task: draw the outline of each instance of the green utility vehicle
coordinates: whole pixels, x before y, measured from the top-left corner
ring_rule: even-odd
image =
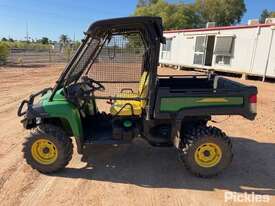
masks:
[[[231,141],[220,129],[206,125],[213,115],[240,115],[250,120],[254,120],[256,113],[257,88],[243,85],[238,83],[212,74],[206,75],[171,76],[158,75],[159,54],[160,48],[165,42],[161,18],[155,17],[127,17],[97,21],[90,26],[86,33],[81,45],[58,79],[54,87],[45,89],[30,96],[29,100],[24,100],[18,110],[18,116],[23,116],[22,125],[27,129],[32,129],[23,146],[24,157],[31,167],[43,173],[51,173],[65,167],[72,158],[73,148],[71,137],[75,137],[78,153],[83,154],[89,145],[116,145],[130,143],[136,137],[145,138],[152,146],[173,146],[178,150],[180,158],[188,170],[195,175],[203,177],[210,177],[218,174],[228,166],[232,159]]]

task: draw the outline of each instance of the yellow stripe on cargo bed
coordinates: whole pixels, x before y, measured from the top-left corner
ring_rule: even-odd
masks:
[[[221,103],[230,102],[225,98],[204,98],[202,99],[197,101],[197,102],[204,103]]]

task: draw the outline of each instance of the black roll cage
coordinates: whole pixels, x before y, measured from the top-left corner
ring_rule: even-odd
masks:
[[[159,57],[160,43],[165,43],[165,39],[163,35],[162,19],[159,17],[147,17],[145,16],[141,17],[130,17],[111,19],[103,20],[93,23],[85,33],[85,37],[82,41],[82,43],[73,56],[70,61],[66,66],[64,70],[57,81],[49,100],[51,102],[57,90],[67,86],[67,81],[68,79],[75,69],[73,67],[77,61],[79,61],[87,48],[88,44],[94,39],[98,39],[99,43],[96,47],[90,58],[89,62],[72,82],[77,82],[86,69],[86,74],[88,73],[93,63],[109,36],[117,33],[118,34],[126,33],[128,34],[134,32],[139,33],[143,41],[144,45],[146,49],[146,59],[145,63],[144,68],[148,69],[148,73],[150,74],[149,85],[149,93],[147,98],[136,98],[139,100],[148,99],[148,103],[146,109],[146,119],[150,119],[153,115],[154,107],[154,102],[156,94],[155,89],[158,63]],[[111,97],[95,97],[95,99],[115,99]],[[100,41],[102,37],[104,37],[102,45]],[[123,99],[129,99],[128,97]]]

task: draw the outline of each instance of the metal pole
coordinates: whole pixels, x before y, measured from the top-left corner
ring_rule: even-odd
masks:
[[[29,42],[29,33],[28,26],[28,22],[26,22],[26,41]]]
[[[269,62],[271,51],[273,40],[273,36],[275,28],[275,26],[272,26],[271,29],[271,36],[269,48],[267,59],[265,68],[264,75],[262,81],[264,82],[266,77],[267,71],[269,64]]]

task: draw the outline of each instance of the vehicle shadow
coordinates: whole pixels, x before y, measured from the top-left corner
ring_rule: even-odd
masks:
[[[105,181],[129,184],[134,184],[139,186],[155,188],[163,188],[186,189],[212,191],[216,189],[223,189],[236,192],[245,192],[261,194],[275,195],[275,144],[271,143],[262,143],[245,138],[237,137],[232,137],[233,145],[234,159],[230,167],[221,175],[213,178],[205,179],[191,176],[178,159],[177,152],[172,148],[155,148],[150,146],[142,140],[137,140],[131,145],[126,145],[115,148],[109,148],[91,147],[89,151],[89,157],[87,161],[87,166],[83,168],[68,168],[52,175],[70,178],[82,178],[90,180]]]

